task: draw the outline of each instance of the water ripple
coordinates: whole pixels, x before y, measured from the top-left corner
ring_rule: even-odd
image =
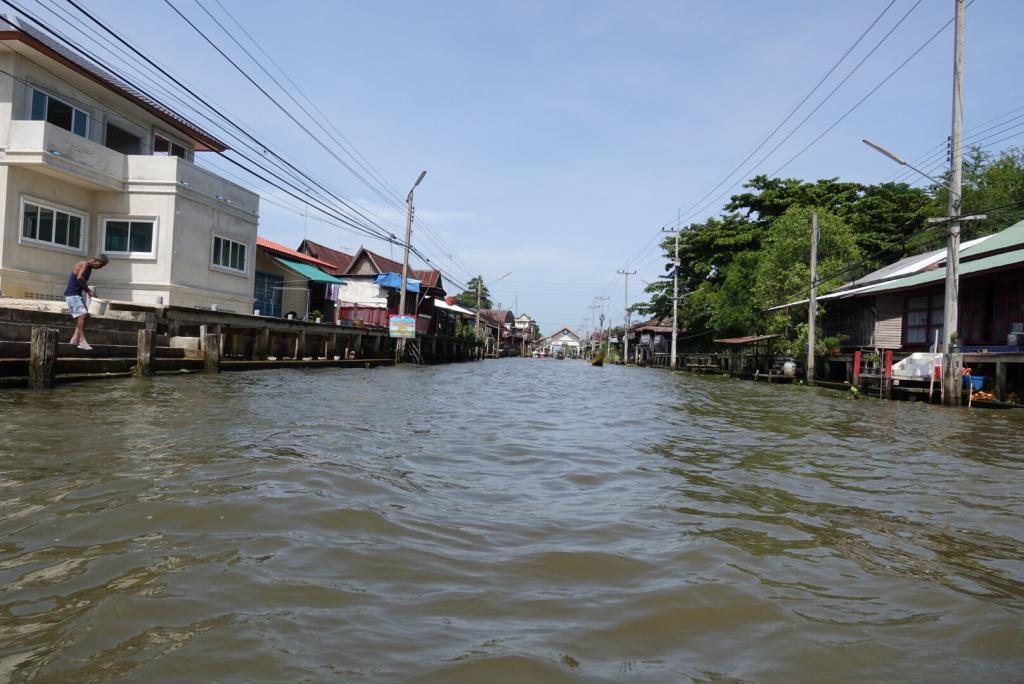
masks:
[[[39,393],[8,390],[0,398],[0,682],[205,681],[285,682],[386,681],[458,682],[731,681],[1018,681],[1024,668],[1024,455],[1024,411],[950,411],[918,404],[849,400],[824,391],[568,362],[511,360],[430,368],[282,371],[100,382]]]

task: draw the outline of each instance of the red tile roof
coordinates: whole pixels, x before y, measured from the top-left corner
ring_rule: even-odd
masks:
[[[257,246],[277,253],[282,256],[298,260],[325,269],[332,268],[332,264],[302,253],[262,237],[257,237]]]
[[[345,253],[325,246],[309,240],[305,238],[300,245],[298,251],[320,260],[330,265],[326,270],[329,274],[337,276],[343,274],[348,268],[354,260],[354,256]]]

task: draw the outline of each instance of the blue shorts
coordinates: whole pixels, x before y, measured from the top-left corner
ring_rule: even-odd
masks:
[[[81,295],[73,295],[71,296],[66,296],[65,298],[71,317],[76,319],[81,316],[88,313],[88,310]]]

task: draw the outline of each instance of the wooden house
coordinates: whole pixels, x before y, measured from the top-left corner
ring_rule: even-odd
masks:
[[[390,315],[399,314],[402,264],[361,247],[340,274],[345,283],[339,298],[339,315],[344,319],[361,321],[365,324],[387,326]],[[421,335],[433,334],[436,328],[434,310],[434,303],[437,298],[443,299],[445,295],[441,273],[435,269],[408,269],[405,314],[417,316],[417,333]]]

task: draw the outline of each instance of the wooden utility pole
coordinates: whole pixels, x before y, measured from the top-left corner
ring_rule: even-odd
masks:
[[[948,225],[943,336],[943,347],[944,357],[942,385],[943,403],[948,406],[959,406],[962,400],[961,358],[959,354],[954,355],[952,350],[957,338],[960,235],[960,220],[962,180],[962,97],[965,0],[955,0],[955,22],[951,144],[951,161],[949,179]]]
[[[812,212],[811,219],[810,254],[810,290],[808,306],[808,323],[806,369],[806,383],[813,386],[815,377],[815,357],[817,310],[816,294],[817,290],[817,256],[819,236],[818,225],[818,212]]]
[[[624,321],[623,344],[623,365],[628,365],[628,346],[629,324],[629,315],[630,317],[628,298],[628,277],[638,272],[628,270],[628,261],[627,259],[626,270],[617,271],[618,274],[624,275]]]

